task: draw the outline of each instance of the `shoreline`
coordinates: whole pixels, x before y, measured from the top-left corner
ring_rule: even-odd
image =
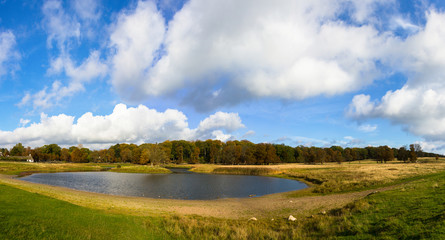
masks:
[[[298,216],[304,216],[308,214],[316,214],[318,210],[328,211],[328,210],[341,207],[348,203],[359,199],[376,190],[366,190],[366,191],[320,196],[290,197],[288,196],[302,190],[280,193],[271,194],[253,198],[233,198],[209,200],[193,200],[161,199],[141,197],[120,196],[76,190],[68,188],[28,182],[6,175],[0,174],[0,183],[24,190],[29,192],[36,193],[75,204],[80,206],[107,211],[112,213],[116,213],[140,216],[157,216],[165,214],[194,215],[198,215],[204,217],[213,217],[229,219],[242,219],[254,216],[258,218],[283,217],[285,218],[291,214]],[[378,189],[378,191],[385,191],[393,188],[393,186]]]

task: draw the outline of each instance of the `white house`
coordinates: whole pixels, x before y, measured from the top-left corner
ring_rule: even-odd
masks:
[[[27,162],[34,162],[34,160],[31,154],[30,153],[27,159]]]

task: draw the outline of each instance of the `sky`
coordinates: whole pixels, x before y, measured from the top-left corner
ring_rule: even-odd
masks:
[[[152,143],[178,139],[193,140],[218,139],[224,141],[246,139],[256,143],[265,142],[290,145],[360,147],[386,145],[396,148],[413,143],[419,143],[425,151],[445,153],[445,17],[445,2],[437,0],[283,0],[279,1],[261,0],[161,0],[143,1],[67,0],[27,1],[1,0],[0,5],[0,147],[11,147],[20,142],[27,146],[36,147],[53,143],[63,146],[83,145],[95,149],[106,148],[117,143]]]

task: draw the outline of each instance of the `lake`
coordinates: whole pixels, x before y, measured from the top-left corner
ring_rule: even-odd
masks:
[[[64,187],[85,191],[116,195],[146,197],[154,198],[204,200],[223,198],[243,198],[251,196],[259,196],[302,189],[308,187],[304,183],[292,180],[271,177],[239,175],[227,175],[205,174],[194,173],[183,169],[173,169],[174,173],[170,174],[152,174],[130,173],[98,172],[75,172],[45,173],[33,174],[20,179],[31,182]]]

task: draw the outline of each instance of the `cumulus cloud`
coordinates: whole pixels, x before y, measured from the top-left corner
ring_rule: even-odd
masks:
[[[15,67],[11,67],[9,63],[16,61],[20,57],[19,53],[15,50],[16,43],[15,36],[11,31],[3,31],[5,32],[0,32],[0,78],[3,74],[4,75],[10,71],[13,71]]]
[[[445,154],[445,141],[441,140],[437,141],[420,141],[416,142],[417,145],[418,143],[421,147],[423,151],[427,152],[431,152]]]
[[[428,14],[426,25],[416,33],[410,36],[395,46],[391,55],[393,60],[393,66],[406,73],[409,77],[407,82],[402,88],[393,91],[389,91],[379,100],[371,100],[371,96],[362,94],[354,97],[349,107],[348,114],[349,116],[360,119],[375,118],[384,118],[389,119],[394,123],[403,125],[406,130],[429,141],[445,140],[445,48],[443,44],[445,37],[445,29],[441,26],[445,20],[445,13],[432,11]]]
[[[112,59],[112,66],[111,80],[118,93],[131,100],[140,100],[147,91],[157,91],[157,87],[155,83],[150,85],[141,83],[146,77],[152,65],[155,64],[155,60],[161,53],[158,51],[164,39],[165,27],[163,18],[153,2],[139,2],[136,9],[130,12],[124,12],[119,15],[118,19],[110,38],[110,47],[115,49],[115,54]],[[174,71],[173,68],[168,71]]]
[[[94,115],[90,112],[84,114],[76,120],[75,117],[62,114],[54,116],[48,116],[42,113],[40,118],[40,122],[29,124],[29,120],[20,120],[23,126],[11,131],[0,131],[0,145],[12,145],[18,142],[22,142],[26,145],[39,146],[46,144],[53,143],[64,145],[72,145],[83,144],[86,146],[108,146],[112,144],[125,142],[128,143],[159,142],[167,140],[183,139],[187,140],[206,139],[211,138],[225,141],[234,137],[230,133],[244,127],[238,114],[218,112],[202,120],[198,127],[193,129],[188,126],[187,117],[180,111],[173,109],[168,109],[162,113],[142,105],[135,107],[128,107],[123,104],[117,104],[111,114],[102,116],[98,115]]]
[[[375,17],[375,9],[382,5],[392,5],[397,1],[393,0],[352,0],[351,2],[353,10],[351,14],[353,19],[358,22],[361,23],[372,21],[378,21]]]
[[[376,2],[383,4],[384,1],[297,1],[217,1],[191,0],[182,7],[166,27],[160,12],[152,2],[139,2],[134,11],[124,11],[119,17],[110,39],[116,54],[112,57],[113,69],[111,76],[113,85],[125,100],[137,100],[152,96],[175,95],[182,99],[182,103],[193,105],[199,110],[208,110],[223,105],[233,105],[245,100],[264,97],[295,100],[322,95],[331,96],[357,90],[371,83],[380,74],[376,64],[391,38],[388,34],[382,34],[369,24],[349,25],[338,19],[338,15],[346,11],[352,11],[356,19],[362,23],[372,13],[365,11]],[[351,3],[354,8],[346,8],[344,3]]]

